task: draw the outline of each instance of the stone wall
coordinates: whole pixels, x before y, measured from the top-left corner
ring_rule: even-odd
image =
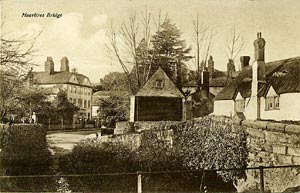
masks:
[[[101,142],[112,143],[120,143],[128,147],[132,150],[134,150],[138,148],[141,144],[143,131],[144,132],[148,131],[147,130],[143,130],[138,132],[124,133],[120,133],[118,134],[101,136],[100,139]],[[166,129],[159,130],[155,130],[153,131],[157,136],[158,139],[163,140],[166,144],[173,145],[173,139],[174,133],[172,128],[166,127],[164,128]],[[127,130],[126,123],[125,121],[124,123],[119,125],[120,126],[124,126],[125,130]]]
[[[249,153],[248,160],[248,167],[267,166],[300,165],[300,125],[285,124],[266,121],[260,121],[246,120],[241,123],[245,128],[248,135],[247,138],[247,145]],[[269,190],[273,192],[281,192],[290,187],[300,186],[300,168],[288,168],[284,169],[280,168],[280,169],[264,169],[265,190]],[[259,174],[259,170],[247,170],[247,180],[239,184],[240,187],[248,187],[252,186],[251,190],[258,190],[260,182]]]

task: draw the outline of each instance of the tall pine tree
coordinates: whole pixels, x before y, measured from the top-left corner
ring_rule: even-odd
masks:
[[[153,45],[153,49],[151,54],[153,55],[152,69],[152,73],[156,71],[159,66],[162,67],[169,77],[175,77],[175,73],[176,65],[179,61],[182,71],[182,76],[183,80],[186,73],[187,69],[185,62],[193,58],[189,54],[191,50],[190,46],[187,48],[184,40],[181,40],[181,34],[180,30],[176,26],[176,25],[171,23],[170,19],[167,18],[162,24],[159,31],[153,36],[151,41]]]

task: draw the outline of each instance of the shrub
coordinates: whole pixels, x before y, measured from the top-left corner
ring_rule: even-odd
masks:
[[[46,130],[39,125],[19,124],[21,125],[0,125],[0,167],[1,175],[31,175],[48,174],[50,173],[51,157],[50,153],[47,148],[46,134]],[[54,183],[54,179],[42,178],[3,178],[0,182],[0,192],[19,192],[24,190],[33,192],[42,191],[50,191],[54,189],[50,182]]]
[[[1,144],[0,142],[1,153],[1,168],[6,171],[1,171],[9,175],[32,174],[42,174],[48,170],[51,162],[50,153],[47,148],[46,134],[46,130],[40,125],[19,124],[17,125],[0,125],[0,136]]]
[[[246,140],[246,135],[241,127],[233,125],[232,121],[217,121],[210,117],[206,117],[197,121],[188,123],[176,132],[174,142],[178,153],[182,158],[184,166],[188,168],[198,170],[203,168],[207,169],[242,168],[246,168],[247,155]],[[245,176],[244,171],[230,171],[226,172],[218,172],[224,181],[234,181]]]

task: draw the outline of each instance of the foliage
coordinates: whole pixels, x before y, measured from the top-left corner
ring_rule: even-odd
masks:
[[[27,88],[27,84],[30,77],[28,75],[30,71],[30,67],[34,65],[31,61],[34,53],[33,46],[37,36],[31,39],[26,36],[12,37],[9,33],[5,35],[4,30],[2,25],[0,29],[4,31],[1,35],[1,48],[0,53],[1,57],[0,70],[0,86],[1,84],[0,93],[0,122],[6,122],[9,118],[9,117],[20,103],[24,96],[28,95]]]
[[[153,45],[153,54],[154,58],[153,60],[154,66],[153,70],[156,70],[158,66],[161,66],[164,70],[169,76],[169,77],[173,77],[176,73],[175,69],[177,63],[180,63],[181,67],[183,74],[186,74],[187,68],[183,62],[190,60],[192,57],[188,55],[192,48],[186,48],[185,41],[180,39],[181,32],[178,29],[175,24],[172,24],[170,19],[166,19],[162,24],[160,30],[153,36],[151,41]]]
[[[133,94],[137,92],[158,68],[160,65],[174,82],[176,64],[180,65],[183,82],[186,82],[188,71],[185,61],[186,62],[193,57],[188,55],[192,48],[186,48],[185,41],[180,39],[181,32],[178,29],[175,24],[172,24],[169,18],[165,17],[164,21],[161,23],[160,14],[158,19],[156,32],[152,37],[150,27],[151,14],[146,9],[145,14],[141,19],[142,26],[144,31],[140,30],[140,24],[135,13],[127,19],[129,21],[124,21],[118,30],[114,29],[113,24],[108,32],[109,45],[107,46],[109,53],[113,54],[123,69],[127,79],[127,83],[129,87],[129,91]],[[133,65],[129,68],[127,65],[129,64]],[[122,54],[122,50],[126,52]]]
[[[58,184],[56,192],[61,193],[70,193],[72,192],[69,187],[68,181],[65,179],[61,177],[58,181],[57,179],[57,184]]]
[[[129,116],[129,98],[125,96],[118,96],[114,95],[107,98],[99,100],[99,107],[100,111],[99,112],[98,117],[104,121],[104,125],[108,127],[115,127],[116,122],[128,120]]]
[[[130,160],[131,158],[131,153],[129,149],[119,144],[103,143],[95,143],[95,141],[89,139],[82,142],[75,146],[72,153],[60,158],[59,163],[60,168],[63,173],[74,173],[78,174],[83,173],[101,173],[124,172],[129,171],[133,168]]]
[[[155,133],[151,131],[145,131],[140,135],[142,135],[141,139],[142,138],[140,147],[134,151],[134,153],[135,165],[138,166],[138,170],[143,171],[156,171],[173,170],[177,170],[182,168],[181,162],[178,158],[177,154],[171,146],[171,144],[168,144],[165,140],[161,139],[158,138],[157,133]]]
[[[174,143],[180,155],[183,159],[183,163],[187,168],[199,170],[202,168],[210,169],[241,168],[246,168],[247,153],[246,142],[246,136],[242,129],[233,125],[232,121],[224,122],[219,122],[210,117],[205,117],[196,122],[187,123],[185,127],[178,131]],[[225,182],[230,180],[234,181],[240,178],[244,177],[244,171],[230,171],[226,172],[218,172]]]
[[[67,95],[65,91],[60,90],[57,94],[57,95],[54,101],[53,102],[54,108],[55,106],[55,112],[58,114],[62,121],[67,120],[65,121],[71,122],[73,118],[73,115],[80,109],[77,107],[72,103],[68,101]]]
[[[0,85],[1,83],[0,92],[0,103],[1,107],[0,112],[0,122],[6,122],[9,120],[9,116],[15,113],[15,110],[19,107],[23,100],[28,94],[30,91],[25,83],[27,78],[25,74],[17,72],[15,72],[11,70],[6,71],[1,69],[0,72]]]
[[[127,75],[125,73],[117,72],[110,72],[109,74],[105,75],[103,79],[100,79],[101,87],[102,85],[103,90],[110,91],[127,91],[129,90],[128,83]]]
[[[1,125],[0,132],[0,136],[1,144],[0,142],[1,156],[1,168],[6,175],[35,174],[42,174],[45,172],[49,171],[49,166],[51,162],[50,157],[50,153],[47,148],[46,134],[46,130],[39,125],[31,125],[22,124],[18,125]]]

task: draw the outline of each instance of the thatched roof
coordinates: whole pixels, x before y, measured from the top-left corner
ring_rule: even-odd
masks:
[[[266,70],[266,83],[259,83],[258,90],[258,96],[265,96],[270,86],[273,87],[277,94],[290,93],[300,92],[300,57],[291,58],[277,61],[270,62],[265,64]],[[251,93],[252,70],[251,65],[242,70],[240,74],[226,87],[215,97],[215,100],[233,100],[239,91],[244,98],[250,97]]]

